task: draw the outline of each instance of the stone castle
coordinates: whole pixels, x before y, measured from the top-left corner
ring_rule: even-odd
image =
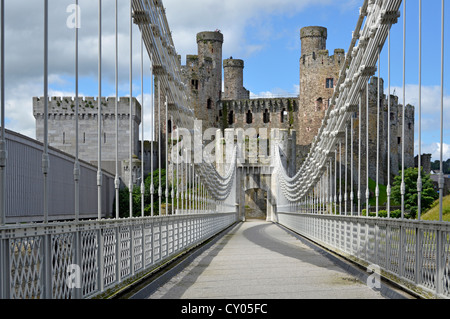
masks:
[[[275,128],[288,130],[295,145],[295,165],[298,169],[321,125],[326,111],[330,107],[329,102],[334,92],[334,88],[345,60],[345,50],[336,48],[333,55],[329,55],[326,45],[327,37],[327,29],[319,26],[310,26],[300,29],[301,53],[299,64],[300,74],[300,90],[298,98],[272,98],[250,99],[249,92],[244,86],[244,60],[229,58],[222,61],[222,46],[224,38],[220,31],[197,33],[198,54],[186,56],[186,65],[182,67],[184,80],[188,87],[190,99],[197,118],[203,121],[203,128],[208,127],[255,129],[265,128],[269,130]],[[391,146],[391,159],[392,175],[397,173],[400,159],[402,123],[402,108],[396,96],[391,96],[391,113],[387,114],[387,98],[383,92],[383,84],[381,84],[380,142],[381,167],[387,168],[387,146]],[[407,167],[414,166],[414,106],[406,105],[405,149],[406,153],[405,163]],[[376,142],[377,78],[373,77],[369,85],[369,141],[371,151],[377,148],[372,146]],[[391,122],[390,132],[391,139],[388,144],[388,137],[387,119],[389,115]],[[365,126],[362,135],[362,147],[365,151]],[[358,133],[358,122],[353,120],[354,133]],[[365,120],[365,98],[363,98],[362,115]],[[223,92],[221,91],[222,83],[222,67],[223,71]],[[371,167],[369,176],[374,177]],[[358,119],[356,111],[353,118]]]
[[[186,55],[186,65],[180,65],[190,105],[196,119],[203,121],[203,129],[215,127],[223,130],[227,128],[260,129],[280,129],[288,132],[290,145],[286,154],[288,174],[294,174],[307,154],[308,150],[322,123],[345,59],[345,50],[336,48],[333,55],[329,55],[326,45],[327,37],[327,29],[323,27],[310,26],[300,29],[301,49],[299,64],[300,72],[299,76],[300,90],[298,97],[250,99],[250,93],[244,86],[244,61],[230,57],[224,60],[222,56],[223,34],[219,31],[198,32],[196,39],[198,47],[197,55]],[[385,182],[387,171],[387,147],[391,147],[391,174],[397,174],[401,158],[401,143],[405,143],[405,166],[414,166],[414,107],[407,105],[405,112],[405,141],[401,141],[402,123],[402,108],[396,96],[391,96],[391,113],[387,114],[387,98],[383,93],[383,83],[380,96],[381,101],[380,126],[380,184]],[[132,115],[129,110],[129,98],[120,98],[119,103],[119,131],[125,133],[119,137],[121,170],[120,174],[129,182],[129,148],[130,116],[132,120],[133,141],[131,148],[137,160],[133,162],[131,180],[135,182],[142,164],[140,163],[141,151],[145,152],[145,158],[155,157],[159,154],[150,154],[147,141],[143,150],[139,142],[140,106],[134,97]],[[49,141],[51,145],[71,154],[75,154],[74,109],[74,100],[70,97],[52,97],[49,104]],[[93,98],[84,98],[80,103],[79,117],[80,133],[80,158],[95,164],[97,160],[97,100]],[[114,140],[115,135],[114,98],[103,99],[103,126],[102,167],[113,172],[115,155]],[[376,152],[377,86],[377,78],[373,77],[369,85],[369,136],[370,152]],[[43,140],[43,99],[33,98],[33,109],[36,120],[36,135],[38,140]],[[352,124],[355,138],[354,148],[355,164],[358,151],[358,112],[354,113]],[[365,168],[365,154],[366,140],[364,119],[362,130],[362,167]],[[161,128],[157,127],[158,136],[164,140],[166,131],[165,115],[162,111]],[[369,176],[375,180],[375,161],[369,161]],[[169,134],[175,128],[175,124],[168,120]],[[365,119],[365,96],[361,116]],[[392,124],[387,128],[388,116]],[[388,129],[391,137],[389,142],[387,138]],[[144,171],[148,172],[152,169],[146,166]],[[365,182],[365,169],[361,177]],[[375,154],[370,153],[370,158],[375,158]]]

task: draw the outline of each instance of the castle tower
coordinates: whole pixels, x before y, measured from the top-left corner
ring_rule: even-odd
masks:
[[[329,106],[329,100],[332,96],[334,91],[334,86],[338,80],[340,71],[345,59],[345,52],[341,49],[336,49],[331,57],[326,49],[327,29],[323,27],[313,26],[305,27],[300,30],[301,47],[300,70],[300,85],[299,108],[298,118],[299,122],[299,127],[297,137],[297,144],[306,146],[310,145],[322,123],[325,112]]]
[[[224,94],[222,98],[224,100],[228,100],[249,99],[249,91],[244,88],[243,83],[243,76],[244,62],[243,60],[230,58],[223,61],[224,75]]]
[[[308,26],[310,27],[305,27],[301,29],[300,33],[301,43],[301,52],[302,56],[312,54],[320,50],[326,50],[327,30],[325,27],[313,26]]]
[[[74,156],[76,151],[75,112],[75,99],[71,97],[50,97],[48,103],[48,141],[51,146]],[[120,146],[118,153],[120,176],[128,187],[129,175],[129,160],[130,142],[129,137],[131,132],[133,138],[131,148],[133,155],[137,156],[140,151],[139,134],[139,127],[141,123],[141,106],[136,98],[132,98],[132,109],[130,114],[130,97],[121,97],[118,101],[118,123],[119,129],[118,142]],[[98,162],[98,98],[90,97],[79,98],[79,142],[79,158],[96,166]],[[115,98],[111,97],[107,98],[101,97],[102,111],[102,131],[101,135],[102,161],[102,168],[114,174],[115,170],[115,157],[116,151],[115,147],[116,135]],[[36,139],[40,141],[44,140],[44,98],[33,97],[33,114],[36,120]],[[137,159],[133,164],[132,176],[137,177],[137,169],[140,169],[141,162]],[[130,129],[130,116],[132,120]]]
[[[208,31],[197,33],[197,43],[198,47],[197,66],[199,83],[198,84],[198,106],[195,107],[195,116],[204,122],[203,128],[206,128],[215,125],[215,121],[218,103],[221,99],[222,85],[222,55],[223,35],[218,31],[212,32]]]

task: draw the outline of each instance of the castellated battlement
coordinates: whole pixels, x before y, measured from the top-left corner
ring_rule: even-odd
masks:
[[[224,68],[229,67],[244,68],[244,61],[240,59],[235,59],[231,58],[229,59],[225,59],[223,62],[223,66]]]
[[[282,110],[294,112],[298,111],[298,98],[261,98],[259,99],[254,99],[226,100],[221,101],[221,105],[220,109],[224,110],[224,106],[225,104],[228,111],[233,111],[241,113],[249,110],[252,112],[257,113],[261,112],[262,114],[266,109],[270,112],[281,112]]]
[[[75,107],[76,103],[74,97],[50,97],[48,101],[48,112],[49,116],[75,116]],[[98,114],[98,97],[79,97],[79,107],[78,111],[80,118],[84,118],[86,116],[96,118]],[[109,98],[101,97],[102,115],[106,117],[111,116],[115,116],[115,111],[116,97],[107,97]],[[118,115],[121,117],[128,117],[130,114],[130,97],[120,97],[118,100]],[[36,119],[44,114],[44,97],[33,97],[33,113]],[[132,98],[132,114],[135,121],[140,125],[141,117],[141,106],[139,102],[136,98]]]
[[[215,31],[205,31],[197,34],[197,43],[201,42],[202,41],[214,41],[223,43],[224,40],[223,35],[221,32]]]
[[[313,65],[317,65],[321,67],[324,66],[336,65],[341,66],[342,63],[345,62],[345,51],[342,49],[335,49],[333,55],[329,55],[329,50],[323,49],[321,50],[313,51],[306,54],[302,54],[300,61],[301,65],[308,67]]]
[[[327,39],[327,28],[319,26],[306,26],[308,27],[303,27],[300,31],[300,37],[303,41],[304,38],[311,37],[317,37]]]

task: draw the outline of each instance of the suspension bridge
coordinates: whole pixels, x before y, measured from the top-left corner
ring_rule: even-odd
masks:
[[[142,73],[144,58],[151,62],[152,109],[159,110],[152,115],[152,123],[141,123],[159,129],[170,121],[178,129],[170,131],[157,130],[157,148],[170,150],[157,157],[157,167],[172,167],[165,176],[165,189],[161,185],[161,173],[157,189],[151,188],[152,209],[149,214],[141,207],[141,216],[133,216],[133,194],[130,190],[130,217],[119,217],[119,176],[118,160],[115,163],[115,175],[102,170],[102,60],[106,54],[116,55],[116,92],[118,92],[118,9],[116,0],[116,52],[102,52],[102,0],[98,0],[98,165],[94,166],[79,158],[79,105],[85,101],[78,96],[78,28],[74,28],[76,95],[72,108],[76,121],[76,156],[70,156],[50,146],[48,138],[48,0],[44,0],[44,95],[43,102],[44,138],[42,143],[5,129],[5,1],[1,0],[0,299],[88,299],[88,298],[107,298],[143,281],[172,262],[203,246],[199,261],[185,266],[184,277],[189,278],[189,270],[206,260],[208,269],[191,280],[189,290],[180,282],[169,280],[166,286],[135,296],[160,298],[271,298],[270,291],[282,298],[331,297],[329,281],[351,282],[353,277],[343,273],[337,265],[350,262],[364,268],[416,296],[424,298],[450,298],[450,225],[443,220],[444,175],[442,165],[444,111],[444,0],[442,0],[442,43],[438,47],[441,54],[441,169],[439,174],[440,221],[430,222],[421,219],[421,174],[418,180],[418,220],[405,218],[405,176],[402,176],[400,218],[391,218],[389,205],[387,208],[387,217],[379,216],[378,169],[375,195],[377,200],[374,217],[362,214],[369,211],[369,182],[361,189],[361,172],[369,169],[361,166],[361,159],[377,161],[380,155],[379,144],[354,145],[352,122],[356,117],[359,122],[359,137],[363,128],[369,129],[368,118],[362,117],[363,97],[369,82],[383,66],[379,54],[387,49],[390,59],[390,30],[403,24],[404,36],[406,16],[400,14],[403,4],[403,13],[408,2],[399,0],[363,0],[343,66],[322,124],[301,167],[293,174],[288,174],[284,157],[283,133],[275,129],[270,132],[269,153],[264,163],[247,161],[245,138],[234,138],[234,129],[225,129],[225,151],[216,158],[220,163],[203,156],[206,146],[195,138],[200,134],[182,81],[181,70],[162,1],[131,0],[129,9],[130,49],[131,50],[131,31],[134,23],[140,28]],[[265,186],[267,192],[267,221],[247,221],[238,205],[243,186],[241,176],[257,171],[270,177]],[[356,283],[346,290],[339,286],[346,298],[379,297],[367,284]],[[42,210],[33,221],[17,222],[13,211]],[[64,187],[73,194],[73,200],[61,200],[65,196],[55,191]],[[268,267],[248,271],[255,259]],[[117,136],[120,130],[116,120],[115,152],[120,148]],[[376,147],[377,159],[369,158],[369,147]],[[419,103],[419,146],[421,145],[421,104]],[[146,190],[141,176],[140,193],[143,203]],[[220,282],[221,294],[208,281]],[[57,210],[63,220],[52,220],[52,215]],[[317,253],[317,247],[327,252],[328,259]],[[387,195],[391,195],[391,182],[388,173]],[[115,100],[115,118],[118,117],[118,93]],[[169,141],[184,141],[169,148]],[[133,83],[130,75],[130,96],[133,96]],[[155,195],[158,214],[152,210]],[[115,202],[115,214],[108,216]],[[405,102],[405,82],[403,83],[403,102]],[[14,194],[33,194],[24,198]],[[135,62],[130,58],[130,73]],[[173,202],[169,209],[163,202]],[[134,99],[130,99],[130,115]],[[336,186],[345,180],[345,187]],[[404,40],[403,61],[406,53]]]

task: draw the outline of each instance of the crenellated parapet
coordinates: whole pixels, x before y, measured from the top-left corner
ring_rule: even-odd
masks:
[[[267,110],[270,112],[280,112],[283,110],[289,111],[291,109],[293,113],[298,111],[298,98],[262,98],[260,99],[253,99],[231,100],[225,100],[221,101],[219,109],[223,110],[225,104],[228,111],[233,111],[236,113],[245,113],[249,111],[249,110],[254,113],[263,113]]]
[[[75,116],[76,108],[76,101],[74,97],[50,97],[48,101],[48,113],[49,117],[58,117],[62,116],[67,117],[71,117]],[[98,97],[79,97],[79,108],[78,110],[79,118],[83,119],[88,118],[96,118],[98,115]],[[102,97],[101,100],[102,114],[105,119],[115,116],[116,98],[114,97],[110,97],[106,98]],[[117,112],[119,118],[129,117],[130,113],[130,97],[122,97],[118,99]],[[43,116],[44,114],[45,101],[43,97],[33,97],[33,114],[36,119]],[[136,98],[132,98],[132,113],[134,120],[139,124],[141,120],[141,106],[139,102]]]

